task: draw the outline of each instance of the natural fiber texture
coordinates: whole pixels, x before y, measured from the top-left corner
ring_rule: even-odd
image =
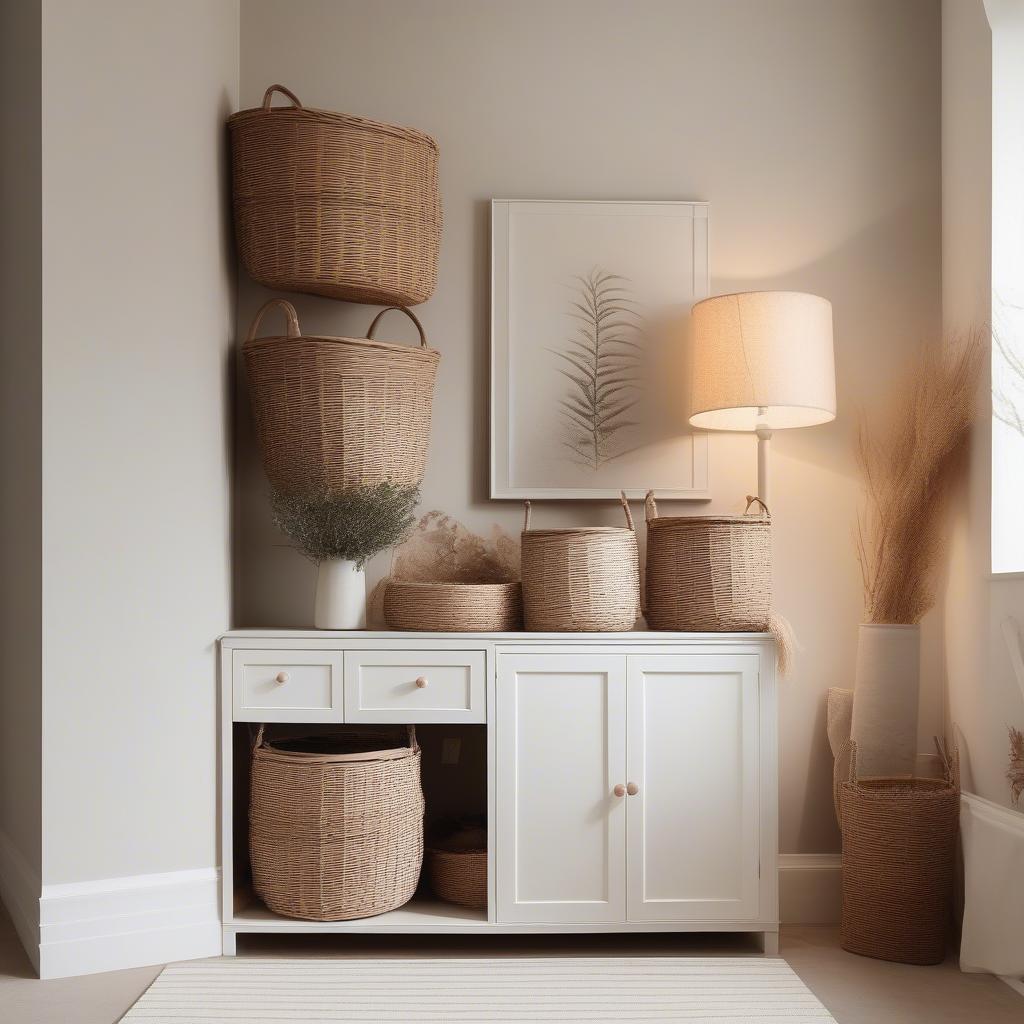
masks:
[[[405,582],[392,580],[387,584],[384,600],[384,616],[389,628],[399,630],[449,631],[454,632],[506,632],[522,629],[522,596],[520,583],[478,584]]]
[[[856,748],[850,743],[850,778],[840,786],[843,854],[841,945],[848,952],[915,965],[940,963],[945,957],[951,914],[954,866],[959,820],[960,788],[957,752],[946,760],[947,779],[856,779]]]
[[[234,217],[238,249],[249,275],[271,289],[306,292],[361,303],[412,305],[427,300],[435,290],[442,219],[438,180],[438,146],[432,138],[416,130],[337,113],[303,107],[290,91],[276,84],[267,90],[262,107],[241,111],[229,118],[232,147]],[[291,98],[293,107],[270,108],[275,90]]]
[[[1009,733],[1010,747],[1009,764],[1007,771],[1007,778],[1010,783],[1012,800],[1015,805],[1019,803],[1021,796],[1024,792],[1024,733],[1013,727],[1009,727]]]
[[[857,451],[866,491],[866,508],[858,524],[857,547],[865,593],[865,622],[876,624],[917,624],[934,603],[936,567],[943,549],[943,501],[968,437],[983,352],[979,334],[949,345],[924,347],[918,360],[883,417],[861,422]]]
[[[424,802],[420,784],[420,751],[410,727],[408,747],[387,747],[396,737],[355,731],[337,738],[310,738],[298,741],[265,743],[261,725],[252,759],[250,819],[250,853],[255,891],[271,911],[288,917],[325,921],[354,919],[383,913],[405,904],[416,890],[422,862]]]
[[[281,493],[315,493],[388,483],[403,487],[417,487],[422,479],[429,447],[433,393],[440,353],[428,347],[421,323],[409,310],[402,310],[420,330],[420,348],[371,340],[384,310],[372,321],[366,339],[301,336],[295,308],[283,299],[272,299],[258,311],[243,348],[251,403],[267,474],[273,487]],[[255,337],[263,314],[275,307],[282,309],[287,317],[287,336]]]
[[[757,501],[765,511],[760,515],[658,518],[653,493],[649,492],[646,499],[647,527],[646,603],[645,614],[650,628],[657,630],[736,632],[769,630],[771,615],[771,517],[759,499],[748,497],[747,507]]]
[[[475,909],[485,909],[487,905],[487,849],[465,850],[450,850],[429,848],[426,857],[427,873],[430,885],[435,894],[444,901]]]
[[[639,613],[639,568],[637,542],[627,501],[623,494],[621,499],[628,524],[628,529],[603,527],[545,530],[530,530],[530,503],[526,502],[526,519],[522,536],[522,586],[526,630],[542,632],[580,631],[607,632],[632,630]]]

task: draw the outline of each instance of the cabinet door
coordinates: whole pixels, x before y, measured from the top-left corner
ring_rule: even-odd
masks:
[[[757,917],[759,876],[758,810],[758,657],[754,655],[682,655],[629,657],[628,661],[627,710],[627,780],[630,794],[627,798],[628,921],[633,922],[745,921]]]
[[[504,923],[599,924],[625,922],[625,798],[614,796],[614,787],[625,780],[625,657],[539,654],[533,655],[499,655],[496,688],[496,866],[497,920]]]

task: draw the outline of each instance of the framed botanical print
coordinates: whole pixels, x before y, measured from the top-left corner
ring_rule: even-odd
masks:
[[[636,499],[652,487],[665,498],[710,499],[707,437],[688,427],[685,406],[689,390],[685,338],[690,305],[708,294],[708,205],[702,202],[492,201],[491,498],[571,499],[617,497],[621,489]]]

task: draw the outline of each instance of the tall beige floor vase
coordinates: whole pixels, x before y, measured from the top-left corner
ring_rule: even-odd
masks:
[[[896,777],[914,775],[916,759],[919,687],[920,629],[919,625],[861,624],[859,630],[851,730],[858,751],[859,773],[861,777]]]

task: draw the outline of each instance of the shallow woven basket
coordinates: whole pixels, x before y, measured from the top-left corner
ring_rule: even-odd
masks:
[[[539,530],[530,530],[531,508],[527,501],[522,539],[522,583],[525,626],[527,630],[543,632],[580,631],[610,632],[632,630],[639,613],[639,572],[637,543],[629,506],[624,494],[621,498],[628,528],[603,527]]]
[[[960,798],[958,757],[955,749],[947,761],[946,779],[904,778],[856,779],[856,747],[849,743],[850,777],[839,786],[843,848],[841,945],[846,950],[866,956],[911,964],[936,964],[945,958],[950,926]]]
[[[413,305],[427,300],[435,290],[442,219],[438,180],[438,146],[431,137],[416,130],[323,110],[304,108],[294,94],[281,85],[268,87],[261,107],[238,112],[228,119],[231,135],[234,220],[238,247],[245,268],[254,279],[272,289],[307,292],[347,301],[380,304]],[[280,92],[292,100],[292,107],[271,108],[273,93]]]
[[[408,310],[392,306],[376,315],[364,339],[302,336],[294,307],[284,299],[272,299],[257,312],[243,347],[250,399],[268,478],[274,487],[287,493],[329,491],[388,482],[401,486],[418,486],[422,479],[429,447],[433,394],[440,354],[429,347],[420,321]],[[399,309],[412,320],[420,334],[419,348],[372,340],[379,321],[391,309]],[[284,311],[288,322],[286,336],[255,337],[264,314],[274,306]]]
[[[427,873],[430,885],[435,894],[444,901],[475,909],[485,909],[487,905],[487,849],[459,850],[429,848],[426,857]]]
[[[759,498],[748,496],[747,509],[758,502],[764,515],[680,517],[658,518],[653,492],[646,496],[647,543],[645,616],[650,629],[659,630],[744,632],[768,629],[771,601],[771,543],[770,512]]]
[[[522,629],[522,599],[521,586],[518,582],[489,584],[412,582],[390,581],[385,591],[384,616],[389,629],[410,630],[469,632],[506,632]]]
[[[411,726],[407,747],[385,747],[396,737],[353,732],[349,737],[266,743],[260,726],[252,760],[250,819],[250,853],[255,891],[270,910],[287,917],[321,921],[349,920],[381,914],[406,904],[416,890],[422,864],[424,802],[420,782],[420,751]]]

